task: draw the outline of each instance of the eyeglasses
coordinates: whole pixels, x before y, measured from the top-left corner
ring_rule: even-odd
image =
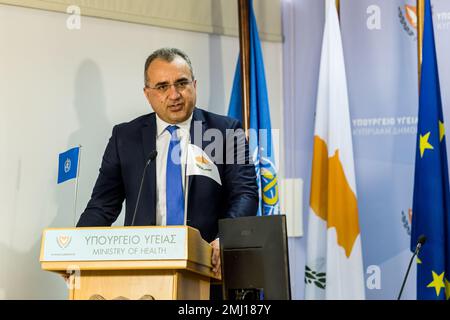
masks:
[[[172,85],[173,86],[174,86],[177,91],[178,92],[182,91],[194,81],[188,80],[181,80],[172,84],[166,83],[159,84],[154,87],[146,86],[147,88],[156,90],[161,93],[166,93]]]

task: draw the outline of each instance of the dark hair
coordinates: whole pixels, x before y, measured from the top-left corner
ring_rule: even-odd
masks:
[[[147,59],[145,63],[144,78],[145,83],[143,84],[147,85],[148,79],[147,72],[148,68],[152,62],[156,59],[161,59],[170,62],[172,61],[178,56],[185,60],[188,65],[191,72],[192,80],[194,80],[194,76],[191,62],[187,54],[180,50],[176,48],[162,48],[153,52]]]

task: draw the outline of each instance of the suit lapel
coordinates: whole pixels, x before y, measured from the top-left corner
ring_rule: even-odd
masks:
[[[193,116],[191,121],[190,132],[191,141],[189,143],[194,144],[203,150],[204,150],[204,143],[205,143],[203,138],[205,134],[206,129],[206,122],[203,115],[202,111],[196,108],[195,108],[193,112]],[[188,183],[188,192],[189,192],[194,176],[189,176]],[[194,128],[200,123],[201,123],[201,136],[197,136],[200,132],[200,130]],[[188,195],[188,201],[189,199],[189,193]]]
[[[150,224],[155,226],[156,222],[156,161],[152,161],[147,169],[146,176],[146,181],[145,185],[149,186],[148,187],[149,193],[149,197],[141,196],[141,208],[145,208],[149,210],[150,218]],[[143,158],[144,164],[151,152],[156,149],[156,118],[155,113],[151,113],[148,121],[144,125],[141,131],[143,144],[144,160]],[[148,203],[150,205],[144,206],[144,202]],[[143,191],[146,189],[145,187]]]
[[[204,150],[204,143],[203,139],[205,132],[207,128],[205,119],[202,111],[196,108],[194,110],[190,128],[190,137],[191,139],[190,144],[194,144]],[[192,183],[196,176],[188,176],[188,184],[187,193],[188,191],[187,200],[186,213],[187,225],[191,225],[190,221],[192,213],[190,209],[194,193],[191,192]],[[198,129],[199,124],[201,124],[201,130]]]

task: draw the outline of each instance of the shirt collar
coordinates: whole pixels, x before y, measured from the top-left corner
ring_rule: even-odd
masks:
[[[173,124],[168,123],[163,120],[155,113],[156,115],[157,135],[157,137],[161,136],[165,131],[167,127],[173,125],[177,125],[182,131],[186,132],[190,132],[191,121],[193,116],[193,112],[189,118],[182,122],[181,123]]]

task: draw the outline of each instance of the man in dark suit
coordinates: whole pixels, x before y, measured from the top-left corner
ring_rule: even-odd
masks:
[[[214,272],[220,272],[220,257],[218,233],[218,219],[256,215],[258,204],[258,192],[255,169],[249,155],[248,145],[245,139],[245,135],[238,121],[228,117],[218,115],[196,108],[196,84],[190,60],[187,55],[178,49],[166,48],[156,51],[148,57],[145,66],[145,83],[144,94],[155,112],[140,117],[130,122],[115,126],[104,154],[98,178],[86,209],[80,218],[77,227],[94,226],[110,226],[117,218],[121,211],[123,201],[126,199],[125,225],[175,225],[186,224],[198,229],[204,239],[211,243],[213,248],[212,263]],[[158,157],[148,165],[139,204],[137,202],[141,179],[148,157],[156,149]],[[136,204],[139,208],[134,216]],[[215,141],[209,141],[213,135]]]

